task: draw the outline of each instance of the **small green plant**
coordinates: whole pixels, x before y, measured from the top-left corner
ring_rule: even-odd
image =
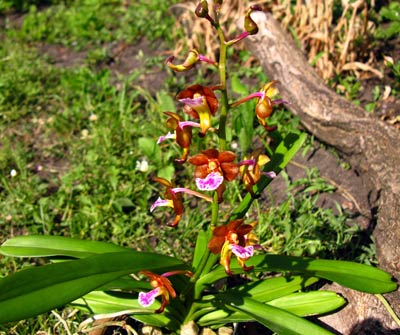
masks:
[[[391,1],[388,6],[382,7],[379,13],[383,20],[388,22],[388,24],[384,29],[380,26],[375,35],[379,38],[390,39],[399,35],[400,33],[400,2],[396,1]]]
[[[222,0],[214,0],[213,11],[209,10],[207,1],[200,0],[194,14],[210,23],[220,43],[218,63],[192,49],[182,64],[177,65],[171,57],[166,62],[169,68],[178,72],[191,70],[198,62],[205,62],[217,68],[218,80],[213,86],[192,85],[177,94],[184,113],[179,113],[164,91],[157,95],[169,132],[157,139],[162,148],[171,141],[179,155],[172,166],[169,155],[165,156],[148,134],[144,134],[136,143],[145,158],[132,168],[147,173],[149,161],[154,160],[154,187],[163,191],[150,207],[150,212],[165,206],[172,208],[172,217],[163,213],[162,222],[168,226],[161,229],[175,231],[185,220],[189,227],[195,220],[185,198],[190,197],[203,214],[204,222],[195,239],[182,242],[194,247],[190,263],[182,258],[180,247],[172,246],[176,256],[137,251],[111,243],[41,235],[10,238],[0,246],[0,254],[16,257],[46,257],[51,263],[25,269],[0,279],[0,323],[21,320],[44,313],[65,304],[108,317],[122,315],[128,315],[146,324],[176,333],[193,323],[203,327],[217,327],[229,323],[257,321],[279,334],[332,334],[325,329],[302,317],[332,312],[344,304],[345,300],[334,292],[312,290],[311,286],[321,280],[330,280],[350,288],[370,293],[388,293],[397,287],[390,275],[374,267],[351,262],[269,254],[255,233],[260,219],[251,220],[250,209],[271,181],[291,160],[304,143],[306,135],[298,131],[279,134],[279,126],[270,120],[276,105],[285,105],[287,101],[277,98],[276,81],[265,83],[258,92],[249,93],[233,78],[232,86],[240,98],[229,97],[227,57],[229,49],[259,29],[250,15],[260,7],[251,6],[245,14],[243,34],[229,39],[219,18]],[[86,212],[97,218],[93,224],[103,224],[95,208],[116,206],[120,211],[133,211],[134,204],[124,197],[117,198],[120,181],[118,152],[107,156],[107,151],[112,150],[112,136],[96,136],[97,142],[82,147],[86,163],[103,184],[96,192],[111,193],[114,201],[94,204],[85,182],[76,183],[79,171],[63,177],[69,180],[66,194],[77,193],[80,200],[76,215]],[[121,132],[111,132],[117,125],[111,122],[112,114],[98,131],[105,135],[122,136],[128,144],[132,129],[123,125],[139,107],[126,97],[126,90],[109,90],[103,82],[105,73],[93,77],[94,85],[77,92],[84,95],[86,90],[105,89],[102,100],[118,93]],[[256,135],[261,132],[264,137],[271,135],[274,143],[254,147]],[[330,189],[325,183],[319,181],[306,188],[305,192],[317,192]],[[232,286],[229,279],[237,275],[247,279]],[[66,111],[67,121],[71,115],[79,119],[79,113],[72,109]],[[241,147],[231,152],[232,141],[237,139]],[[82,88],[82,81],[70,79],[70,84]],[[90,123],[81,138],[90,139]],[[82,325],[83,329],[88,323],[103,316],[92,317]],[[194,177],[189,177],[185,170],[194,169]],[[238,191],[237,179],[241,180],[244,189]],[[154,112],[149,104],[146,113]],[[146,196],[136,201],[148,201]],[[304,226],[308,218],[302,218]]]

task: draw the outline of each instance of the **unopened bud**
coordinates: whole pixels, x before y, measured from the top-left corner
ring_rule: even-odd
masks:
[[[191,49],[193,50],[190,50],[188,55],[183,64],[175,65],[171,62],[175,59],[174,58],[173,56],[169,57],[166,61],[167,66],[170,68],[174,71],[179,72],[186,71],[192,68],[199,60],[199,54],[197,50]]]
[[[208,18],[209,16],[208,8],[208,4],[206,0],[202,0],[197,6],[195,12],[196,16],[197,16],[201,18]]]
[[[254,5],[255,6],[251,6],[246,13],[244,21],[244,27],[245,31],[251,35],[257,34],[258,32],[258,27],[257,25],[251,17],[251,13],[254,11],[260,11],[262,10],[260,6]]]

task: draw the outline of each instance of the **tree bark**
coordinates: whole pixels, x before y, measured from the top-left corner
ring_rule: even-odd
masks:
[[[392,274],[396,278],[400,280],[400,132],[392,126],[369,115],[361,108],[354,105],[328,88],[320,77],[308,63],[303,53],[296,45],[290,35],[283,30],[278,22],[269,14],[258,12],[251,15],[257,23],[259,28],[259,33],[246,39],[246,44],[255,57],[259,59],[260,63],[270,80],[280,80],[278,87],[282,98],[290,102],[287,108],[293,113],[299,116],[304,127],[321,141],[337,149],[344,159],[350,163],[360,174],[377,200],[371,206],[376,221],[371,222],[374,227],[373,235],[375,240],[380,267]],[[399,316],[400,310],[400,292],[396,292],[385,295]]]

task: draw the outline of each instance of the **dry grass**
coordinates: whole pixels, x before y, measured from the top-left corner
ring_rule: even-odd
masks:
[[[382,77],[381,73],[373,67],[375,58],[371,46],[371,37],[376,27],[373,22],[369,20],[367,15],[370,8],[366,0],[359,0],[351,3],[347,0],[342,0],[341,6],[342,10],[340,17],[334,17],[334,0],[297,0],[295,4],[291,4],[291,0],[248,1],[234,0],[225,0],[221,12],[221,22],[227,22],[226,34],[231,37],[235,36],[235,25],[230,23],[234,22],[243,15],[249,5],[258,4],[271,13],[281,22],[282,26],[290,30],[308,56],[309,61],[314,64],[319,74],[326,80],[330,79],[336,74],[344,72],[351,72],[357,76],[375,76]],[[214,37],[214,32],[206,20],[198,20],[193,13],[198,0],[175,6],[176,12],[188,38],[187,45],[191,48],[196,47],[209,56],[213,57],[217,41]],[[212,1],[209,1],[209,6],[212,11]]]

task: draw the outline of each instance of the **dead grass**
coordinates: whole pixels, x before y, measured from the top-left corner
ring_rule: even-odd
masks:
[[[375,59],[371,45],[371,37],[376,28],[374,23],[368,19],[367,15],[370,8],[366,0],[359,0],[351,3],[347,0],[342,0],[341,4],[342,10],[339,18],[334,16],[334,0],[297,0],[293,6],[290,0],[249,1],[232,0],[223,2],[221,22],[227,22],[226,36],[233,37],[237,34],[235,24],[228,24],[237,21],[244,13],[249,5],[260,4],[266,11],[270,12],[281,22],[282,26],[290,30],[306,53],[309,61],[315,65],[316,69],[323,79],[327,80],[343,72],[349,72],[357,76],[368,77],[375,76],[382,78],[382,73],[373,67]],[[197,19],[193,13],[198,1],[191,0],[183,4],[174,6],[174,11],[178,17],[178,21],[184,30],[188,40],[184,42],[189,48],[197,48],[210,57],[215,57],[214,51],[217,46],[214,32],[206,20]],[[213,9],[212,1],[208,0],[211,14]],[[185,45],[181,43],[178,48],[177,53]]]

